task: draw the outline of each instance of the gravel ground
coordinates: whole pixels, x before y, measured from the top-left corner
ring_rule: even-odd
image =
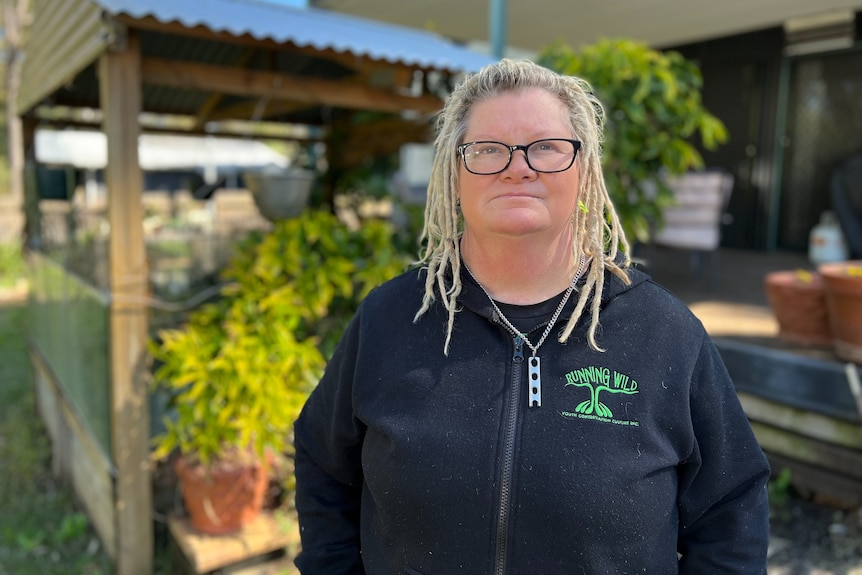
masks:
[[[862,575],[862,509],[846,510],[836,509],[809,501],[790,492],[780,506],[773,501],[772,535],[767,575]]]

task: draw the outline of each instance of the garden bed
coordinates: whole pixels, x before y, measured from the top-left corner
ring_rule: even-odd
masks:
[[[737,387],[742,403],[760,443],[776,469],[787,467],[791,470],[794,487],[841,507],[856,508],[862,506],[862,418],[848,380],[848,367],[826,350],[789,347],[772,338],[752,338],[748,339],[716,338],[715,342]]]

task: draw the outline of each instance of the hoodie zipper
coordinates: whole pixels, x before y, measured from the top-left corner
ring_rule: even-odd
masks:
[[[500,493],[497,524],[496,542],[495,575],[505,575],[508,550],[508,537],[511,506],[512,484],[515,449],[515,441],[519,410],[519,390],[521,386],[521,379],[522,366],[524,361],[523,340],[520,336],[514,336],[513,368],[511,385],[509,391],[508,412],[506,416],[506,429],[500,486]]]

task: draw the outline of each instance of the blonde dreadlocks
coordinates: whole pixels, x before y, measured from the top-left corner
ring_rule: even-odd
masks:
[[[526,60],[504,59],[466,78],[447,99],[437,123],[436,152],[429,184],[422,238],[426,244],[420,261],[428,270],[423,301],[413,321],[418,321],[438,297],[448,312],[448,324],[444,352],[448,353],[458,306],[457,300],[462,288],[460,277],[461,265],[460,242],[464,224],[457,209],[456,194],[459,184],[459,160],[455,148],[463,142],[471,109],[476,104],[505,93],[535,88],[543,89],[559,98],[568,110],[573,135],[583,143],[576,159],[580,172],[579,207],[572,216],[573,236],[572,255],[582,254],[592,260],[574,311],[559,337],[560,342],[567,340],[588,304],[590,308],[589,346],[601,351],[596,339],[605,269],[609,270],[628,284],[630,280],[625,270],[630,266],[629,248],[616,212],[607,191],[601,167],[601,150],[604,110],[586,82],[576,77],[564,76]],[[622,251],[622,260],[616,261]]]

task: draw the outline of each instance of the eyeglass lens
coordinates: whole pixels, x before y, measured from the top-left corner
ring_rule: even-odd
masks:
[[[528,144],[525,148],[521,146],[515,148],[524,150],[528,163],[533,170],[541,172],[555,172],[567,170],[573,163],[576,152],[576,146],[572,141],[563,139],[545,139]],[[463,149],[463,157],[467,170],[477,174],[492,174],[502,172],[509,165],[512,155],[511,147],[499,142],[484,141],[468,144]]]

